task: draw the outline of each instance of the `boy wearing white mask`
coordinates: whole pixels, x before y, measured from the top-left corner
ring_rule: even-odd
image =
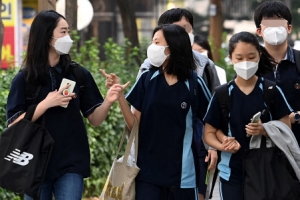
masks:
[[[242,162],[244,150],[249,149],[250,138],[246,134],[268,136],[262,124],[271,120],[279,120],[290,126],[289,116],[291,109],[286,100],[280,88],[277,85],[274,91],[275,99],[271,109],[268,110],[265,103],[263,86],[265,79],[261,75],[272,71],[274,61],[272,59],[265,49],[259,45],[257,38],[253,34],[246,32],[241,32],[232,36],[229,42],[229,57],[234,65],[234,69],[237,75],[233,80],[228,83],[227,87],[230,99],[229,100],[230,107],[228,125],[228,130],[218,131],[223,128],[222,124],[224,117],[216,94],[214,94],[211,100],[206,114],[204,119],[205,123],[204,139],[207,144],[221,151],[221,159],[218,165],[220,180],[220,195],[223,200],[243,200],[243,166]],[[259,111],[263,113],[260,120],[256,123],[250,123],[251,118]]]
[[[263,38],[265,47],[268,52],[275,60],[277,64],[274,68],[273,72],[269,73],[263,75],[264,77],[277,83],[285,94],[288,101],[294,111],[289,116],[292,126],[292,130],[299,144],[300,144],[300,117],[299,113],[300,109],[300,86],[300,75],[297,69],[295,58],[295,53],[291,46],[289,46],[287,38],[292,30],[292,16],[288,7],[283,3],[279,1],[267,1],[260,4],[256,9],[254,15],[254,19],[257,29],[256,31],[259,36]]]

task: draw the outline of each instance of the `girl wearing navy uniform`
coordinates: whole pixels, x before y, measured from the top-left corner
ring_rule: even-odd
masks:
[[[148,48],[147,55],[152,67],[141,75],[126,96],[120,96],[119,103],[127,125],[130,130],[133,127],[135,115],[139,122],[139,142],[137,164],[141,169],[136,179],[136,200],[194,200],[198,199],[198,194],[196,182],[196,170],[194,156],[196,152],[192,151],[193,131],[192,110],[191,105],[192,97],[188,80],[193,78],[195,66],[189,37],[184,28],[174,24],[158,26],[154,31],[152,43]],[[198,117],[203,120],[211,95],[202,78],[197,75],[196,88],[196,92],[199,98]],[[113,74],[108,75],[102,71],[108,83],[119,83],[118,78]],[[132,112],[127,101],[133,106]]]
[[[90,155],[87,135],[83,119],[81,113],[86,117],[91,124],[98,127],[106,117],[112,104],[118,97],[120,93],[116,90],[114,85],[108,92],[104,100],[93,78],[89,71],[79,65],[82,70],[81,76],[83,77],[84,91],[80,92],[78,83],[75,85],[74,92],[66,96],[62,95],[63,90],[69,87],[69,84],[60,89],[59,88],[63,78],[65,78],[76,81],[70,64],[71,59],[68,53],[72,45],[72,41],[69,35],[70,30],[68,24],[63,16],[52,10],[40,12],[34,19],[30,30],[28,46],[22,69],[13,79],[7,101],[7,122],[8,126],[13,124],[24,118],[25,113],[29,106],[26,100],[26,88],[29,83],[36,86],[40,85],[40,90],[34,102],[37,106],[34,114],[31,120],[40,123],[43,116],[45,123],[44,125],[54,140],[54,145],[44,180],[39,189],[39,200],[51,200],[54,194],[55,200],[73,200],[82,198],[83,190],[84,178],[90,176]],[[25,200],[31,200],[31,197],[25,195]],[[67,106],[66,108],[60,106]]]
[[[222,200],[243,200],[243,172],[242,161],[243,151],[249,148],[250,137],[245,136],[248,134],[253,135],[260,135],[267,136],[262,124],[268,121],[260,121],[257,123],[250,123],[251,118],[259,111],[263,111],[266,107],[266,102],[264,102],[263,89],[264,78],[260,77],[263,74],[271,71],[274,63],[263,47],[260,46],[257,39],[253,34],[246,32],[241,32],[232,36],[229,42],[229,56],[234,66],[236,73],[236,77],[228,83],[228,90],[230,98],[230,114],[228,133],[224,133],[216,130],[222,129],[222,122],[223,118],[222,111],[215,94],[213,96],[204,119],[205,125],[204,138],[207,144],[221,151],[221,160],[218,165],[220,180],[220,195]],[[274,109],[270,110],[270,120],[279,120],[290,126],[289,116],[291,109],[285,98],[280,88],[276,85]]]

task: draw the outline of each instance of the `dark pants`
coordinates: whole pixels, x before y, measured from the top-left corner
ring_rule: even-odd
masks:
[[[198,188],[199,186],[198,190],[199,194],[201,194],[205,196],[206,192],[207,185],[206,184],[206,179],[208,164],[208,162],[205,162],[205,156],[200,156],[198,157],[199,163],[199,169],[200,167],[199,174],[199,181]]]
[[[138,181],[136,180],[135,185],[136,183],[136,200],[198,200],[198,193],[197,188],[180,188],[164,187],[144,182]]]
[[[220,179],[220,187],[219,185],[220,192],[220,196],[221,200],[243,200],[243,188],[242,184],[238,185],[239,184],[233,184],[221,178]]]

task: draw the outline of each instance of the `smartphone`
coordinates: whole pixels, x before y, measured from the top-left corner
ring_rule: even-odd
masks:
[[[252,118],[251,123],[256,123],[260,120],[261,112],[259,112],[255,114]],[[245,136],[249,137],[252,136],[248,134]]]
[[[70,86],[66,89],[63,91],[63,95],[66,96],[71,95],[69,94],[73,93],[74,88],[76,84],[76,82],[65,78],[63,78],[59,89],[62,89],[60,88],[67,86],[65,85],[70,84]],[[68,105],[62,105],[62,107],[66,108]]]
[[[255,114],[252,118],[251,123],[256,123],[260,120],[261,112],[259,112]]]

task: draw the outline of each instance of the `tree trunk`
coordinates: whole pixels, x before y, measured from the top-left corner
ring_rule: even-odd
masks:
[[[77,4],[77,0],[66,0],[65,15],[67,21],[69,25],[71,31],[76,30],[77,30],[77,9],[78,5]],[[76,3],[73,2],[75,1]]]
[[[214,16],[211,15],[210,18],[210,29],[209,34],[212,40],[213,53],[213,57],[215,62],[218,62],[220,59],[219,49],[221,48],[222,40],[223,21],[222,16],[222,0],[210,0],[210,5],[216,5],[216,11]]]
[[[45,10],[56,10],[56,0],[38,0],[38,10],[39,12]]]
[[[120,12],[122,20],[123,30],[125,38],[127,38],[131,43],[133,48],[134,47],[139,47],[139,43],[137,29],[135,13],[134,6],[134,1],[132,0],[117,0],[117,2]],[[140,63],[140,56],[137,56],[136,59],[137,62]]]
[[[3,43],[4,33],[4,25],[2,19],[2,15],[0,12],[0,45],[2,48]],[[1,61],[2,59],[2,49],[1,47],[0,49],[0,55]],[[0,69],[2,69],[2,61],[0,63]],[[2,5],[2,0],[0,0],[0,5]]]
[[[128,38],[132,44],[133,47],[139,47],[139,43],[138,39],[137,30],[136,20],[134,6],[134,1],[132,0],[117,0],[117,2],[121,15],[122,20],[123,30],[125,37],[126,38]]]

